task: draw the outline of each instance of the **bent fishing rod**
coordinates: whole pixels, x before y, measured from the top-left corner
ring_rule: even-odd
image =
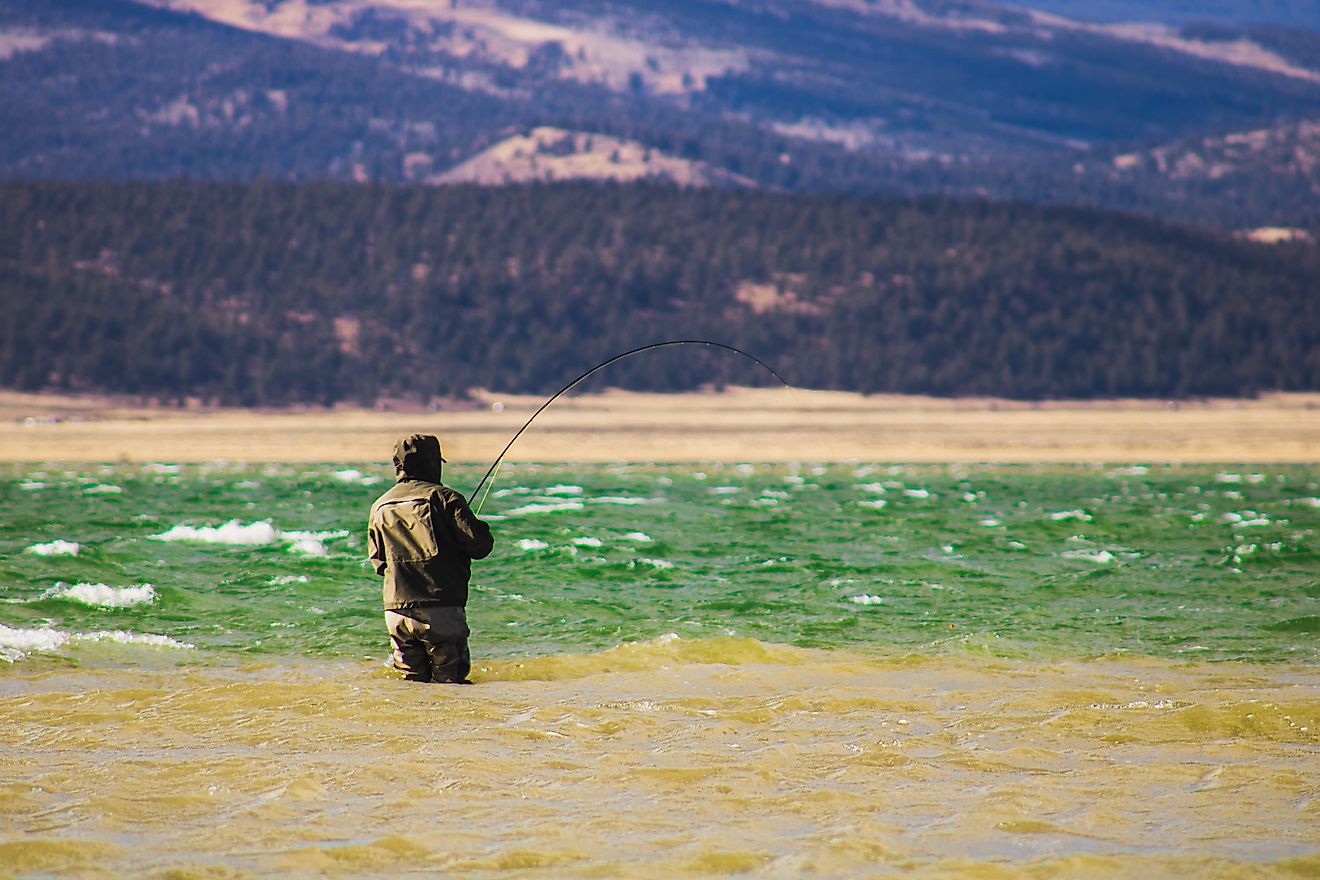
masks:
[[[793,388],[777,371],[759,358],[732,345],[703,339],[676,339],[657,342],[635,348],[616,355],[592,367],[579,375],[545,401],[519,429],[500,453],[471,494],[471,500],[475,500],[484,485],[487,491],[475,507],[475,511],[479,514],[493,486],[492,478],[497,473],[502,461],[514,444],[538,416],[556,400],[599,371],[617,362],[648,351],[673,346],[696,345],[725,350],[749,359],[772,374],[786,388]]]

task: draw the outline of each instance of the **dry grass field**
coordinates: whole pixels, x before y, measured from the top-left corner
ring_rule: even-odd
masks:
[[[665,395],[613,391],[558,400],[533,425],[511,450],[508,461],[619,461],[1180,462],[1314,462],[1320,460],[1320,394],[1279,394],[1254,400],[1047,402],[1037,404],[989,399],[948,399],[796,390],[732,389],[723,392]],[[485,393],[471,407],[450,411],[335,408],[268,411],[154,408],[101,398],[0,393],[0,461],[362,461],[387,460],[396,436],[417,430],[441,435],[450,461],[479,464],[491,461],[543,400],[537,397]]]

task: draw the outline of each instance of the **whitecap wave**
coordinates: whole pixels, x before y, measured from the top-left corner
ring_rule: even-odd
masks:
[[[291,542],[288,552],[317,557],[325,557],[329,555],[329,551],[325,544],[326,541],[345,537],[349,534],[346,530],[308,531],[298,530],[282,531],[277,531],[277,537],[281,540]]]
[[[84,494],[116,494],[124,492],[122,487],[110,484],[97,484],[84,489]]]
[[[672,569],[674,564],[671,561],[651,558],[639,558],[630,562],[629,567],[636,568],[639,566],[648,566],[660,570]]]
[[[589,503],[598,504],[607,504],[623,506],[642,505],[657,503],[664,499],[654,498],[646,498],[634,496],[600,496],[586,499]]]
[[[209,526],[197,527],[185,525],[177,525],[162,533],[150,536],[155,540],[168,541],[177,541],[255,546],[276,543],[277,533],[269,520],[256,521],[246,525],[242,524],[238,519],[233,519],[220,526]]]
[[[1082,509],[1069,510],[1050,513],[1049,518],[1055,521],[1065,521],[1069,520],[1088,521],[1092,521],[1092,516]]]
[[[1115,557],[1110,551],[1104,549],[1094,550],[1087,549],[1085,550],[1073,550],[1065,551],[1059,555],[1064,558],[1077,559],[1102,564],[1110,563]]]
[[[577,537],[572,540],[572,543],[578,546],[591,547],[599,547],[603,546],[603,542],[600,538],[592,537]]]
[[[69,640],[69,634],[54,629],[27,629],[11,628],[0,623],[0,659],[12,663],[26,658],[28,654],[35,652],[53,652]]]
[[[373,485],[382,481],[381,477],[373,475],[365,475],[359,470],[353,468],[336,471],[332,474],[333,478],[337,480],[345,483],[368,486]]]
[[[622,540],[638,543],[653,543],[653,538],[645,533],[638,531],[632,531],[621,536]]]
[[[1268,525],[1272,522],[1268,517],[1255,511],[1248,510],[1240,513],[1236,512],[1227,512],[1222,515],[1221,520],[1237,527],[1254,527]]]
[[[71,585],[61,581],[41,595],[41,599],[66,599],[80,602],[87,605],[108,608],[121,608],[154,603],[157,595],[153,586],[149,584],[118,588],[99,583],[79,583]]]
[[[165,635],[136,633],[128,631],[114,630],[72,634],[72,642],[89,641],[98,642],[107,641],[112,643],[184,649],[194,649],[195,645],[179,641]]]
[[[325,557],[329,555],[329,551],[322,541],[312,538],[301,538],[294,541],[288,548],[289,552],[308,556],[319,557]]]
[[[63,555],[78,556],[82,546],[77,542],[72,542],[58,539],[51,542],[29,546],[25,552],[43,556],[59,556]]]
[[[196,646],[161,635],[135,633],[121,630],[74,633],[47,627],[32,629],[12,628],[0,623],[0,660],[12,663],[23,660],[33,653],[54,653],[67,644],[85,641],[189,649]]]
[[[549,543],[535,539],[525,538],[516,542],[519,549],[526,551],[532,551],[548,549]]]
[[[871,594],[861,594],[848,597],[848,601],[856,605],[869,606],[880,605],[884,601],[882,596]]]
[[[580,501],[559,501],[555,502],[533,502],[504,512],[506,516],[517,516],[531,514],[583,510],[585,505]]]

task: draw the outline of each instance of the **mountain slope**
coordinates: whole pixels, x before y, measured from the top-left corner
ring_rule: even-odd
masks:
[[[1081,19],[1105,22],[1148,21],[1172,25],[1211,23],[1245,26],[1268,24],[1320,31],[1320,7],[1309,0],[1172,0],[1030,0],[1030,5],[1036,9]]]
[[[171,397],[198,396],[248,404],[455,395],[477,386],[529,392],[550,391],[593,362],[657,338],[712,337],[753,350],[803,387],[1038,397],[1234,395],[1264,390],[1320,388],[1320,250],[1301,244],[1264,245],[1124,215],[996,203],[797,195],[615,184],[493,188],[270,183],[0,184],[0,386],[115,391]],[[618,364],[609,382],[638,389],[679,390],[710,383],[760,381],[739,364],[688,353]]]
[[[661,5],[633,0],[454,0],[160,0],[156,6],[128,0],[0,0],[0,129],[0,177],[12,179],[203,177],[414,181],[540,179],[551,166],[556,176],[626,177],[655,170],[541,153],[536,165],[494,158],[535,141],[538,128],[574,132],[575,144],[617,144],[620,152],[665,163],[664,176],[694,184],[734,182],[784,190],[972,194],[1140,209],[1230,227],[1273,225],[1320,227],[1320,206],[1295,194],[1294,180],[1252,156],[1238,157],[1241,195],[1215,202],[1215,191],[1169,175],[1115,176],[1113,156],[1320,118],[1320,36],[1297,29],[1096,24],[1008,6],[948,0],[673,0]]]
[[[712,112],[744,114],[760,122],[797,123],[805,118],[862,125],[875,140],[911,149],[961,155],[1137,137],[1189,126],[1211,127],[1253,114],[1282,112],[1289,107],[1320,109],[1320,58],[1304,64],[1258,42],[1249,34],[1191,35],[1163,26],[1096,24],[982,3],[941,3],[937,11],[910,0],[825,0],[815,3],[774,0],[729,4],[699,0],[678,0],[663,5],[617,0],[435,4],[404,0],[158,0],[241,28],[383,58],[416,71],[466,71],[480,65],[517,80],[560,80],[599,86],[613,92],[679,98]]]

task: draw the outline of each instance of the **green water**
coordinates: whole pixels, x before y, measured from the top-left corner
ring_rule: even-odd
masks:
[[[674,465],[544,466],[507,465],[486,506],[498,541],[493,556],[477,564],[469,612],[478,659],[582,653],[675,633],[686,640],[727,635],[806,647],[841,647],[894,655],[917,653],[1069,658],[1125,653],[1197,660],[1314,663],[1320,659],[1320,470],[1308,466],[1114,467]],[[21,664],[228,664],[277,657],[383,659],[386,653],[377,580],[363,561],[365,512],[391,478],[385,467],[358,465],[12,466],[0,472],[0,657]],[[215,528],[233,522],[229,530],[252,544],[160,538],[178,527]],[[457,465],[445,478],[463,491],[474,485],[480,470]],[[77,542],[78,555],[42,554],[32,548],[58,541]],[[164,646],[140,643],[143,636],[167,637]]]

